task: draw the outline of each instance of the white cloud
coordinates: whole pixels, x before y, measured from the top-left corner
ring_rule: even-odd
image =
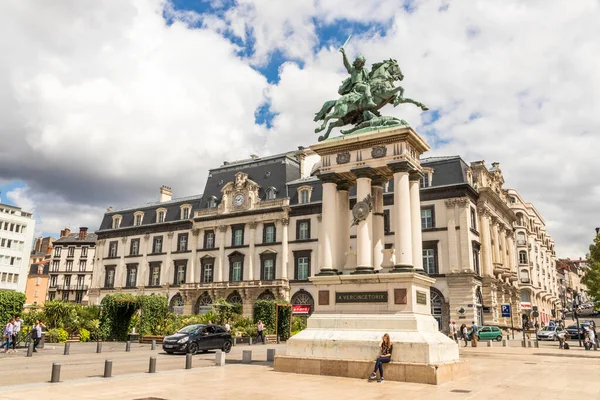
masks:
[[[365,2],[356,0],[287,1],[241,0],[220,19],[217,15],[202,18],[202,29],[190,29],[187,23],[201,20],[196,14],[165,11],[185,21],[166,26],[162,14],[166,3],[159,0],[82,3],[75,0],[67,2],[10,2],[0,5],[1,44],[5,50],[0,63],[0,134],[9,147],[0,146],[0,179],[21,179],[29,184],[28,196],[46,223],[59,229],[65,222],[94,225],[107,205],[133,205],[154,199],[158,186],[169,183],[178,195],[200,193],[208,170],[226,159],[290,150],[316,142],[312,118],[324,101],[335,98],[338,85],[346,75],[334,42],[319,48],[316,25],[344,21],[389,25],[388,32],[355,32],[348,49],[350,55],[364,53],[370,64],[390,57],[397,58],[405,75],[404,94],[440,111],[441,118],[430,125],[421,125],[431,119],[409,104],[384,111],[407,120],[435,146],[431,154],[459,154],[467,160],[501,161],[507,187],[514,187],[544,215],[559,255],[574,257],[585,254],[595,226],[600,224],[600,213],[595,206],[600,184],[592,178],[600,163],[595,151],[600,145],[596,130],[600,123],[600,93],[599,2],[582,0],[565,5],[562,1],[481,0],[473,2],[413,1],[414,11],[408,14],[395,0]],[[264,65],[275,51],[304,62],[303,68],[292,62],[281,65],[279,82],[274,86],[249,65]],[[222,35],[227,29],[245,40],[255,40],[254,53],[247,59],[236,55],[240,48]],[[272,130],[254,123],[254,112],[267,100],[276,114]],[[427,134],[435,128],[437,136]]]

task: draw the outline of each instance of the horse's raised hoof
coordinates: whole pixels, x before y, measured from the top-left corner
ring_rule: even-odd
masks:
[[[318,139],[319,142],[324,141],[326,139],[328,139],[324,136],[319,136]]]
[[[314,132],[317,133],[321,132],[323,129],[321,128],[315,128]]]
[[[428,111],[429,109],[427,106],[423,105],[422,104],[421,109],[424,111]]]

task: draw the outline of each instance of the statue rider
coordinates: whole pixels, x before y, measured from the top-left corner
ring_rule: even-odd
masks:
[[[358,56],[351,66],[346,55],[344,46],[339,49],[343,56],[343,63],[348,72],[351,76],[343,82],[338,91],[339,95],[344,95],[354,91],[363,95],[367,102],[367,107],[375,107],[378,105],[373,102],[369,81],[368,83],[370,71],[365,66],[366,60],[364,56]]]

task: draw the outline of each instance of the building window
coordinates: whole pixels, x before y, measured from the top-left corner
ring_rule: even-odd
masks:
[[[480,266],[480,246],[477,242],[473,242],[473,249],[472,253],[473,261],[473,265],[474,271],[476,275],[481,275]]]
[[[66,270],[67,272],[71,272],[73,268],[73,262],[72,260],[68,260],[67,262],[66,260]]]
[[[433,206],[425,208],[421,208],[421,225],[422,229],[426,229],[433,228],[435,227],[434,214],[434,208]]]
[[[296,223],[296,236],[297,240],[305,240],[310,239],[311,235],[310,234],[310,220],[298,220]]]
[[[127,265],[127,270],[126,287],[128,288],[132,288],[136,287],[137,279],[137,264]]]
[[[64,302],[68,302],[69,300],[69,293],[67,292],[63,292],[62,297],[62,301]]]
[[[425,188],[430,187],[430,174],[425,172],[423,175],[423,176],[420,181],[420,186],[421,188]]]
[[[186,270],[187,268],[185,263],[180,263],[182,264],[176,264],[175,267],[175,271],[174,284],[176,285],[180,285],[185,283],[186,281]]]
[[[188,235],[187,233],[183,233],[178,235],[178,251],[182,252],[188,250]]]
[[[201,274],[201,282],[204,283],[209,283],[213,282],[214,262],[214,258],[207,257],[202,259],[201,260],[201,267],[202,265]]]
[[[130,245],[130,255],[135,256],[139,255],[139,251],[140,239],[132,239]]]
[[[475,208],[471,207],[470,210],[471,228],[475,230],[477,230],[477,222],[476,212]]]
[[[53,276],[51,276],[50,281],[50,288],[55,288],[57,285],[57,276],[55,275]]]
[[[151,263],[150,266],[150,273],[149,286],[153,286],[155,287],[160,286],[160,277],[161,267],[159,263]]]
[[[120,228],[122,220],[122,216],[120,215],[114,215],[112,218],[112,229],[116,229]]]
[[[215,196],[211,196],[208,200],[207,205],[208,208],[216,208],[217,206],[217,198]]]
[[[60,262],[58,261],[53,261],[52,266],[52,271],[54,272],[58,272],[59,270],[59,266]]]
[[[427,241],[423,243],[422,255],[423,267],[425,272],[430,275],[434,275],[439,273],[437,251],[437,241]]]
[[[272,200],[276,199],[276,189],[273,187],[269,187],[271,188],[266,189],[266,200]]]
[[[54,300],[55,298],[55,293],[49,293],[48,295],[48,299],[50,300]]]
[[[118,245],[118,241],[111,241],[109,244],[109,257],[117,257]]]
[[[162,209],[157,211],[157,223],[164,223],[166,219],[166,210]]]
[[[204,234],[204,249],[213,249],[215,246],[215,234],[213,230],[206,230]]]
[[[82,303],[83,293],[82,291],[77,291],[75,294],[75,303],[79,303],[78,304]]]
[[[260,255],[261,261],[261,275],[260,280],[275,280],[275,269],[276,253],[265,253]]]
[[[238,225],[236,226],[232,226],[232,246],[242,246],[244,243],[244,226],[242,225]]]
[[[390,211],[389,209],[385,209],[383,213],[384,221],[384,233],[389,233],[391,232],[390,223]]]
[[[263,242],[266,243],[274,243],[276,240],[276,229],[274,224],[265,224],[263,230]]]
[[[183,205],[185,206],[181,206],[181,219],[185,220],[190,218],[191,210],[191,206],[187,205]]]
[[[310,199],[309,198],[309,193],[311,193],[307,190],[304,190],[300,191],[300,204],[304,204],[309,203]]]
[[[528,263],[527,258],[527,252],[525,251],[519,251],[519,263],[522,264],[526,264]]]
[[[242,280],[242,262],[240,261],[236,261],[232,263],[232,270],[231,277],[230,281],[237,282]]]
[[[79,270],[80,272],[84,272],[86,271],[87,261],[85,260],[80,260],[79,265]]]
[[[303,281],[308,279],[311,274],[311,250],[304,250],[302,251],[294,251],[294,279]]]
[[[107,288],[114,288],[115,274],[115,266],[107,266],[105,272],[105,283],[104,287]]]
[[[87,257],[88,252],[88,248],[87,246],[83,246],[81,250],[81,255],[82,259],[83,257]]]
[[[135,213],[134,214],[134,226],[138,226],[142,225],[144,213],[142,212],[137,212]]]
[[[67,257],[71,258],[75,256],[74,255],[75,247],[69,247],[68,249],[68,253]]]
[[[517,244],[520,245],[526,245],[526,238],[524,233],[523,232],[519,232],[518,234],[517,232]]]
[[[153,239],[153,253],[156,254],[162,253],[162,245],[163,237],[161,236],[155,236]]]
[[[529,271],[526,269],[521,269],[519,274],[520,282],[523,283],[529,283],[530,281],[529,275]]]
[[[54,250],[54,257],[60,257],[61,255],[61,247],[56,247]]]

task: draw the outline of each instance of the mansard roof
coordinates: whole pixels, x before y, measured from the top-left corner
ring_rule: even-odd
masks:
[[[79,232],[75,232],[63,237],[58,239],[53,242],[53,246],[55,247],[59,245],[78,244],[84,244],[91,245],[95,244],[98,238],[96,234],[91,232],[87,232],[83,240],[79,238]]]

